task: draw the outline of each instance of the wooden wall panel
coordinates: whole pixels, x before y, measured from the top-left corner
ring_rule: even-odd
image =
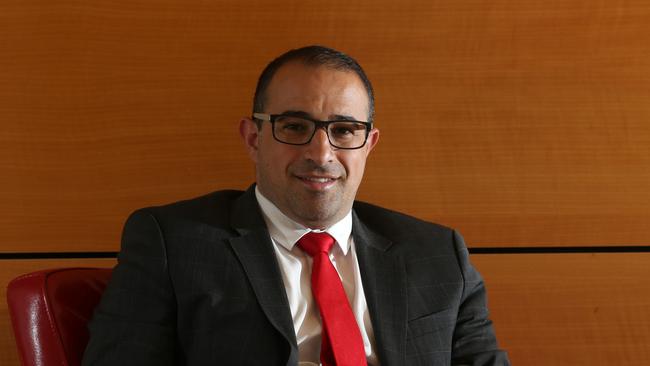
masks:
[[[629,253],[625,254],[585,254],[475,255],[471,259],[483,275],[486,282],[489,296],[489,304],[501,346],[508,350],[513,365],[540,366],[584,365],[589,366],[630,365],[650,365],[650,253]]]
[[[460,1],[282,1],[234,0],[217,2],[164,0],[153,5],[145,1],[6,0],[0,4],[0,196],[0,251],[112,251],[118,248],[119,231],[128,213],[138,207],[190,197],[222,188],[244,188],[253,180],[252,168],[235,133],[239,116],[248,115],[257,74],[271,58],[292,47],[318,42],[345,50],[359,59],[374,82],[377,96],[377,122],[383,136],[370,161],[360,198],[459,228],[472,246],[587,245],[648,245],[650,241],[650,123],[650,8],[646,1]]]
[[[9,281],[21,275],[35,271],[52,268],[71,267],[113,267],[116,261],[112,259],[65,259],[55,260],[52,259],[48,260],[0,260],[0,365],[6,366],[20,366],[19,359],[8,313],[8,308],[6,298],[6,288]]]

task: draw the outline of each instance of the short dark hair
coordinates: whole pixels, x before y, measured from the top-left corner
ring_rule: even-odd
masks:
[[[264,112],[264,106],[266,99],[266,91],[274,75],[280,67],[291,61],[299,61],[308,66],[324,66],[336,70],[354,72],[361,80],[366,90],[369,102],[368,105],[368,122],[372,122],[374,115],[374,92],[370,81],[360,65],[355,59],[344,53],[331,48],[317,45],[313,45],[291,50],[281,55],[269,63],[262,72],[258,80],[253,103],[253,113],[260,113]]]

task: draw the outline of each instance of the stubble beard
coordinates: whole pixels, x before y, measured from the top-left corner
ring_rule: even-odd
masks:
[[[274,180],[271,175],[266,174],[270,169],[257,170],[257,179],[263,194],[269,199],[287,216],[293,220],[307,227],[314,229],[318,228],[323,229],[332,225],[343,218],[344,214],[342,210],[345,203],[346,195],[347,173],[343,167],[339,165],[326,167],[320,166],[311,161],[303,161],[292,166],[286,172],[289,177],[288,181],[282,182]],[[334,185],[328,189],[323,191],[310,190],[303,186],[296,174],[306,174],[313,172],[323,174],[329,173],[339,177]]]
[[[341,208],[343,199],[343,187],[338,186],[326,192],[319,192],[307,191],[295,192],[287,191],[287,204],[294,217],[294,220],[298,220],[302,224],[312,228],[325,228],[330,226],[343,217],[336,217],[341,212]]]

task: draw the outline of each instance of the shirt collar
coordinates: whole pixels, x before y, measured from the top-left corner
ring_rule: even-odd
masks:
[[[342,219],[324,230],[312,230],[296,222],[288,217],[272,202],[262,195],[257,186],[255,188],[255,195],[261,210],[271,237],[279,244],[289,251],[291,251],[299,239],[310,231],[320,232],[325,231],[333,237],[340,248],[344,255],[346,255],[350,246],[349,239],[351,234],[352,224],[352,218],[351,211]]]

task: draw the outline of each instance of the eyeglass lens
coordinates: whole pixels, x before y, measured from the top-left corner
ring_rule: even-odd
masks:
[[[304,144],[308,143],[314,134],[317,125],[312,121],[297,117],[285,116],[281,116],[276,119],[274,125],[274,134],[276,138],[282,142],[293,144]],[[337,121],[328,124],[327,133],[331,144],[336,147],[343,148],[357,148],[364,145],[366,137],[366,126],[362,123],[350,121]]]

